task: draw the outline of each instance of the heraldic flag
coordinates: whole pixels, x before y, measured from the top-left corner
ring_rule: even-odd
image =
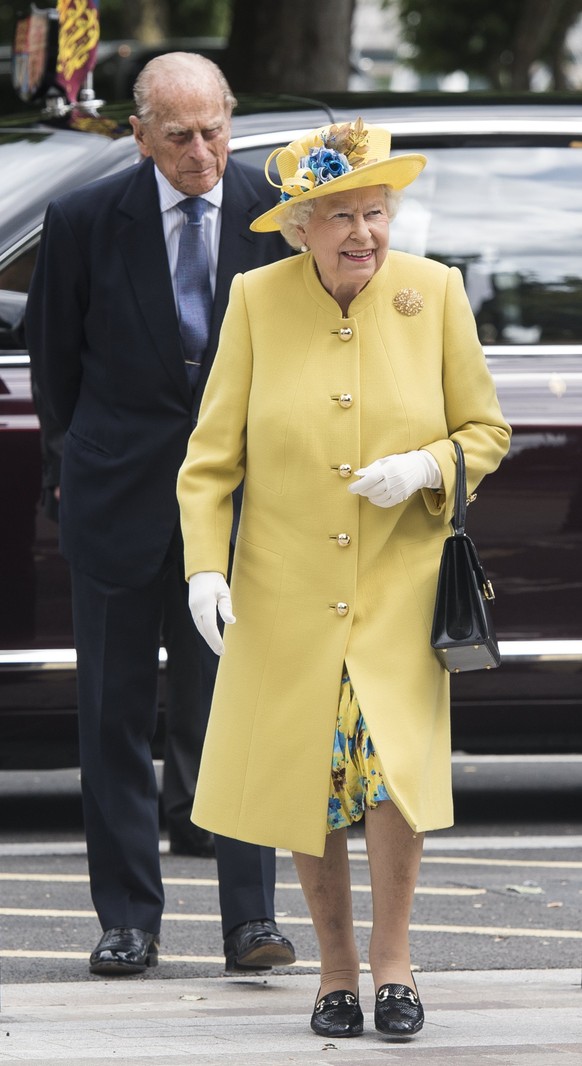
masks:
[[[57,7],[59,18],[59,42],[57,72],[57,83],[64,91],[70,104],[77,101],[79,92],[87,76],[95,67],[99,37],[99,0],[58,0]]]

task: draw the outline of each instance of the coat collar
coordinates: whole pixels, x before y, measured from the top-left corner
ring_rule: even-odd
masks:
[[[336,316],[341,314],[341,309],[336,301],[321,284],[313,255],[310,251],[303,256],[303,275],[306,288],[314,300],[327,312]],[[357,296],[352,301],[348,310],[348,318],[353,317],[373,303],[388,279],[390,255],[389,252],[383,264]]]

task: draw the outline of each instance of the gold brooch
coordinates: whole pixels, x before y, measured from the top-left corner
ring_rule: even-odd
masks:
[[[424,303],[422,295],[414,289],[410,288],[405,288],[396,293],[393,299],[393,304],[397,311],[407,316],[413,316],[418,314],[423,309]]]

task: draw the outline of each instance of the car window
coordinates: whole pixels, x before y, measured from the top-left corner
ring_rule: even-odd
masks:
[[[2,208],[0,215],[0,257],[2,261],[14,259],[13,249],[20,251],[22,242],[26,241],[28,245],[31,232],[40,226],[48,203],[57,196],[133,163],[139,157],[133,138],[127,136],[113,137],[70,130],[36,129],[0,129],[0,201]]]
[[[391,246],[460,267],[476,318],[481,342],[487,344],[581,343],[582,331],[582,150],[565,147],[494,147],[430,149],[426,152],[429,162],[425,170],[405,195],[399,212],[391,227]]]
[[[407,151],[424,151],[429,160],[425,171],[405,193],[397,216],[391,225],[390,242],[392,247],[440,260],[461,270],[476,319],[481,342],[486,345],[582,343],[582,148],[545,145],[446,147],[428,147],[416,142],[413,147],[395,147],[395,155]],[[36,240],[14,257],[0,270],[0,289],[27,292],[37,253]],[[270,149],[261,147],[236,151],[237,160],[261,168]],[[22,146],[16,139],[9,149],[13,165],[3,176],[3,186],[16,188],[18,153]],[[49,149],[42,136],[35,146],[35,156],[41,145]],[[44,168],[39,165],[37,172],[40,180]]]
[[[7,264],[0,272],[0,289],[23,293],[27,293],[36,261],[38,250],[38,241],[33,244]]]
[[[14,211],[20,211],[22,206],[22,188],[26,186],[28,202],[34,202],[37,198],[42,199],[47,189],[58,188],[62,181],[62,175],[84,163],[86,159],[97,156],[101,138],[96,138],[96,146],[89,152],[85,138],[71,135],[67,138],[41,132],[3,131],[0,135],[0,144],[2,148],[2,170],[1,183],[3,211],[7,220]]]
[[[405,193],[397,216],[390,226],[390,247],[433,258],[461,270],[476,319],[481,342],[486,345],[513,345],[582,342],[582,147],[525,145],[518,147],[488,146],[424,148],[421,142],[405,147],[396,146],[394,155],[410,151],[427,154],[427,168]],[[236,152],[242,162],[262,168],[268,150],[254,148]]]
[[[0,287],[0,356],[8,353],[25,352],[24,321],[26,298],[25,293],[3,291]]]
[[[23,213],[26,207],[41,202],[45,203],[63,183],[63,175],[79,166],[87,155],[87,147],[84,139],[71,137],[67,140],[61,137],[43,133],[15,131],[11,132],[2,131],[0,138],[2,169],[0,184],[2,204],[2,217],[0,221],[0,235],[4,245],[4,233],[10,233],[13,228],[13,220]],[[23,201],[23,189],[27,191]]]

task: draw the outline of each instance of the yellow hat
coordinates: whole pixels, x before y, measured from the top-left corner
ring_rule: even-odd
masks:
[[[354,122],[330,126],[309,132],[302,138],[272,152],[265,164],[265,173],[270,184],[282,190],[280,203],[253,221],[250,228],[258,233],[279,229],[281,214],[291,202],[299,203],[329,194],[368,186],[387,185],[399,190],[414,181],[426,164],[426,156],[413,154],[390,157],[391,134],[385,128],[371,125],[365,128],[361,117]],[[269,165],[275,158],[281,181],[280,186],[270,178]]]

